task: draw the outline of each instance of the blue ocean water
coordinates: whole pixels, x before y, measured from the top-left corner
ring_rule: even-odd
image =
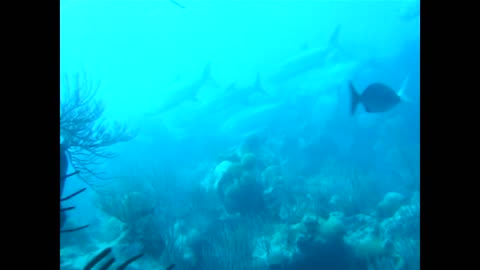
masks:
[[[289,0],[60,0],[60,67],[61,71],[60,110],[61,143],[67,147],[68,169],[64,174],[77,173],[64,179],[63,198],[85,187],[84,192],[62,202],[62,207],[76,206],[66,214],[63,230],[89,224],[88,228],[60,234],[61,269],[82,269],[101,251],[110,246],[115,267],[139,254],[144,255],[129,264],[126,269],[171,269],[206,269],[210,270],[265,269],[420,269],[420,75],[419,68],[420,27],[419,0],[334,1]],[[352,100],[349,83],[361,94],[373,83],[382,83],[400,97],[401,102],[388,111],[372,113],[364,105],[364,99],[351,114]]]

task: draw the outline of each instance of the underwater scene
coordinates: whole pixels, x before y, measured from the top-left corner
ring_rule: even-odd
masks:
[[[60,269],[259,270],[420,270],[420,0],[60,0]]]

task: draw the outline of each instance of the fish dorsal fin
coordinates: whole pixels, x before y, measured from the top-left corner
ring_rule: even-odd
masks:
[[[331,61],[336,61],[335,59],[340,56],[340,53],[344,54],[343,50],[340,45],[339,38],[341,26],[337,25],[331,35],[328,42],[328,48],[330,52],[329,55],[328,59]]]
[[[402,101],[409,102],[413,102],[413,100],[412,100],[405,95],[405,91],[408,85],[410,74],[407,74],[406,78],[404,79],[400,88],[397,94],[401,99]]]
[[[174,0],[171,0],[169,1],[178,7],[183,8],[187,8],[178,2]]]
[[[265,89],[263,84],[262,81],[261,77],[260,72],[257,72],[255,81],[254,86],[255,92],[257,92],[267,96],[270,96],[270,93]]]
[[[209,61],[204,68],[203,72],[202,73],[202,80],[207,81],[208,81],[212,80],[211,73],[211,64]]]
[[[204,68],[201,79],[202,85],[208,85],[212,87],[218,87],[218,84],[216,80],[212,77],[211,72],[211,62],[208,62]]]
[[[329,39],[329,45],[336,48],[339,47],[339,35],[341,27],[340,25],[337,25],[331,35]]]

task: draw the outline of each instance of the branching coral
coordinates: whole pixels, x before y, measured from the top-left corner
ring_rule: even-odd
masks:
[[[318,175],[307,179],[304,188],[311,198],[319,205],[328,206],[328,212],[333,211],[339,211],[344,212],[346,216],[354,215],[363,211],[372,209],[376,203],[377,197],[381,194],[377,194],[376,189],[378,185],[377,180],[370,172],[354,164],[343,164],[342,162],[332,159],[326,161],[321,171]],[[327,209],[317,209],[324,212]]]
[[[98,207],[104,212],[110,216],[114,217],[127,225],[134,225],[139,219],[153,214],[156,210],[158,196],[148,180],[143,177],[142,178],[132,175],[128,176],[120,176],[117,181],[110,183],[103,188],[97,191],[96,202]]]
[[[175,269],[190,269],[194,266],[191,261],[185,260],[184,255],[185,255],[183,251],[181,246],[179,246],[176,237],[174,227],[170,226],[168,229],[162,230],[161,234],[165,244],[165,248],[159,258],[159,263],[163,265],[167,265],[172,262],[176,263]]]
[[[180,192],[171,179],[162,179],[167,175],[160,170],[154,170],[150,173],[133,168],[129,168],[129,172],[134,175],[122,177],[110,186],[110,192],[105,192],[101,190],[98,197],[98,205],[107,214],[123,222],[126,226],[126,236],[124,240],[129,243],[137,242],[142,244],[145,254],[157,258],[162,256],[173,257],[181,270],[183,264],[188,264],[188,261],[183,258],[184,254],[184,250],[177,245],[175,238],[180,236],[172,230],[173,220],[178,220],[182,214],[189,210],[188,205],[180,204],[175,196],[181,196]],[[138,177],[142,173],[144,177]]]
[[[253,259],[253,254],[258,240],[263,233],[263,229],[268,228],[261,218],[249,218],[247,219],[236,220],[233,224],[222,223],[218,229],[216,234],[202,247],[201,253],[203,260],[202,269],[247,270],[264,269],[264,264]]]
[[[84,73],[78,73],[73,76],[65,76],[63,82],[63,97],[60,103],[60,135],[63,140],[62,144],[67,147],[71,163],[75,169],[80,172],[79,176],[89,184],[92,184],[91,178],[105,178],[104,173],[98,169],[102,159],[111,158],[116,155],[108,148],[120,142],[124,142],[132,139],[133,135],[125,126],[117,123],[113,123],[113,127],[109,127],[104,115],[105,108],[104,103],[96,99],[99,88],[99,84],[87,79]]]

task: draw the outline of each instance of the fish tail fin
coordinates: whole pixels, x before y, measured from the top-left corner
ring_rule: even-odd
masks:
[[[413,103],[414,101],[408,97],[407,96],[405,93],[405,91],[408,85],[410,74],[408,74],[402,83],[402,84],[399,90],[397,95],[401,98],[402,101],[410,103]]]
[[[349,85],[349,86],[351,97],[351,109],[350,114],[353,115],[354,115],[357,107],[361,100],[360,101],[360,96],[357,92],[352,82],[350,80]]]
[[[405,95],[405,90],[407,87],[409,79],[409,74],[408,74],[405,79],[404,79],[400,88],[398,91],[398,95],[401,97]]]

